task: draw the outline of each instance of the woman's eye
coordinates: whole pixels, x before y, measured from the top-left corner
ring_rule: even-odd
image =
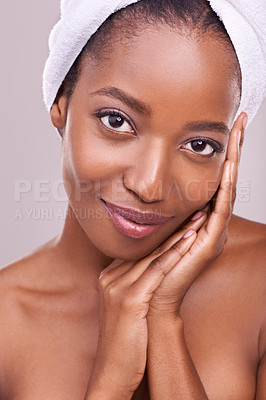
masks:
[[[100,113],[97,115],[100,120],[105,127],[114,131],[126,133],[134,133],[134,131],[132,127],[120,113],[116,112],[107,112],[100,114]]]
[[[213,145],[209,144],[206,140],[201,139],[198,139],[191,141],[182,146],[184,148],[193,152],[194,153],[199,154],[205,156],[210,156],[219,150],[215,148],[215,145]]]

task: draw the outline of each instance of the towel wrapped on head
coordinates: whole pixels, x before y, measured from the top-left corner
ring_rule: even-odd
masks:
[[[236,116],[244,110],[249,116],[248,125],[252,120],[266,96],[266,0],[206,0],[222,21],[232,42],[237,55],[240,66],[242,78],[242,88],[241,101]],[[50,53],[45,65],[43,76],[43,97],[47,110],[50,111],[59,89],[72,65],[90,38],[111,14],[131,4],[142,0],[61,0],[61,18],[52,30],[49,39],[49,45]]]

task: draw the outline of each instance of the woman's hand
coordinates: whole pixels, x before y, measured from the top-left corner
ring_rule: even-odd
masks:
[[[235,193],[239,155],[239,133],[243,128],[243,119],[246,115],[242,113],[234,125],[228,146],[227,159],[224,166],[224,170],[214,209],[209,217],[205,209],[199,219],[193,219],[175,233],[151,254],[136,262],[116,260],[100,273],[98,288],[100,300],[100,321],[98,345],[95,363],[89,385],[100,381],[103,388],[117,387],[123,393],[133,394],[142,380],[145,370],[147,358],[148,326],[148,319],[163,314],[178,316],[183,299],[187,291],[204,267],[221,254],[227,237],[227,227],[232,211],[235,198]]]
[[[172,263],[165,263],[160,261],[162,256],[157,251],[138,261],[128,261],[116,260],[103,270],[99,277],[98,285],[100,305],[100,318],[98,344],[94,366],[90,379],[88,389],[89,394],[95,392],[117,393],[117,398],[123,398],[122,393],[126,398],[130,398],[139,385],[144,375],[147,359],[148,334],[147,317],[152,297],[159,286],[172,267]],[[195,230],[199,229],[206,217],[205,213],[203,217],[190,222],[167,240],[167,246],[172,246],[167,253],[174,255],[175,261],[187,252],[196,238],[192,237],[180,239],[191,227]],[[176,245],[178,249],[178,253],[174,249]]]
[[[208,217],[197,233],[196,230],[190,232],[193,243],[187,253],[183,256],[178,254],[180,250],[178,242],[171,251],[167,251],[171,244],[167,242],[162,246],[160,250],[163,254],[160,259],[160,263],[167,263],[172,266],[171,270],[166,276],[156,291],[150,303],[148,317],[156,316],[166,314],[170,316],[179,317],[180,309],[184,297],[189,288],[204,268],[208,265],[222,253],[225,244],[227,240],[228,226],[232,213],[236,195],[236,189],[239,159],[240,159],[240,145],[242,144],[244,128],[243,120],[247,118],[246,113],[241,113],[234,125],[231,132],[227,150],[227,158],[224,164],[223,174],[212,211],[210,206],[208,213]],[[177,255],[172,255],[173,251],[177,251]]]

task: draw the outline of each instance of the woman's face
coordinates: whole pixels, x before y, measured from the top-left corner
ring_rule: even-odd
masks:
[[[149,28],[141,33],[137,38],[127,39],[127,43],[115,45],[108,59],[95,66],[88,57],[85,61],[75,90],[69,105],[64,128],[62,159],[63,178],[70,203],[82,228],[94,246],[108,257],[123,259],[138,259],[149,253],[178,228],[192,213],[205,205],[214,195],[219,185],[231,126],[238,106],[238,89],[233,66],[232,56],[221,43],[206,35],[204,40],[180,35],[166,28]],[[131,223],[117,215],[110,204],[171,218],[160,224],[156,219],[150,220],[132,214],[128,218],[136,221]],[[110,203],[108,212],[104,202]]]

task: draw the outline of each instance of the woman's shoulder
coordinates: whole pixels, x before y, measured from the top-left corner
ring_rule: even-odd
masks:
[[[231,267],[235,275],[234,284],[234,288],[240,285],[242,302],[246,304],[253,304],[250,315],[253,315],[253,320],[259,320],[259,353],[261,358],[266,351],[266,263],[266,224],[248,220],[234,215],[229,226],[228,250],[225,255],[225,259],[230,260]],[[249,311],[249,307],[245,306],[245,316]]]
[[[49,257],[51,258],[51,240],[35,249],[31,252],[19,258],[4,266],[0,270],[0,322],[1,326],[0,341],[3,344],[5,333],[8,341],[9,332],[13,330],[13,325],[16,326],[17,322],[22,320],[29,309],[28,305],[33,304],[38,294],[44,292],[47,285],[47,275],[45,265],[49,264]]]
[[[33,318],[39,312],[49,312],[53,310],[55,306],[62,307],[62,304],[67,304],[78,291],[76,283],[73,278],[74,274],[66,266],[66,258],[61,250],[57,247],[58,237],[56,236],[24,256],[3,267],[0,271],[0,320],[6,317],[9,318],[9,309],[14,317],[24,315],[24,321],[30,314]]]
[[[53,243],[54,239],[52,239],[31,252],[7,265],[0,270],[0,386],[0,398],[6,398],[9,394],[10,387],[16,387],[16,380],[21,374],[18,361],[25,360],[25,351],[32,343],[36,343],[36,337],[41,342],[42,332],[45,332],[45,327],[49,326],[50,319],[54,321],[65,315],[74,314],[71,309],[73,296],[71,297],[69,282],[66,283],[64,277],[61,272],[64,266],[61,269],[59,274],[57,269],[58,261],[58,257],[55,252]]]
[[[229,224],[228,231],[228,238],[222,259],[226,261],[234,270],[237,269],[237,274],[244,275],[250,280],[258,280],[263,286],[266,295],[266,224],[253,221],[234,215],[233,215]]]
[[[53,238],[25,255],[16,259],[8,264],[3,266],[0,270],[0,293],[3,293],[7,291],[11,293],[13,290],[21,288],[25,286],[30,286],[31,282],[36,282],[37,273],[39,276],[39,281],[41,281],[43,276],[44,266],[47,265],[52,258],[53,248],[53,244],[56,238]]]
[[[247,313],[251,316],[256,316],[257,326],[261,326],[265,324],[265,336],[266,334],[266,310],[265,306],[266,302],[266,225],[264,224],[252,221],[233,215],[231,218],[228,229],[228,238],[222,254],[204,270],[200,277],[201,290],[202,296],[206,295],[208,299],[207,306],[208,307],[209,296],[217,297],[217,307],[223,307],[227,301],[234,317],[242,313],[247,319]],[[224,312],[221,308],[220,313]]]
[[[56,270],[55,265],[56,258],[53,251],[55,238],[53,238],[22,257],[18,258],[0,269],[0,323],[5,325],[8,329],[13,322],[22,318],[34,304],[39,304],[41,299],[46,298],[47,307],[49,304],[49,298],[48,294],[53,292],[56,286],[55,279],[52,272]],[[1,329],[2,335],[5,331]]]
[[[18,347],[23,345],[23,341],[28,328],[29,315],[32,315],[30,304],[33,306],[36,298],[36,294],[44,285],[43,273],[44,269],[43,266],[49,255],[49,250],[50,242],[47,242],[30,253],[4,266],[0,270],[0,350],[1,356],[0,363],[0,398],[2,396],[7,383],[6,383],[3,375],[5,370],[11,368],[18,352]]]
[[[266,224],[250,220],[240,217],[236,215],[232,215],[229,225],[228,233],[229,245],[236,250],[240,248],[244,251],[243,246],[247,247],[250,251],[254,251],[259,249],[266,252]]]

